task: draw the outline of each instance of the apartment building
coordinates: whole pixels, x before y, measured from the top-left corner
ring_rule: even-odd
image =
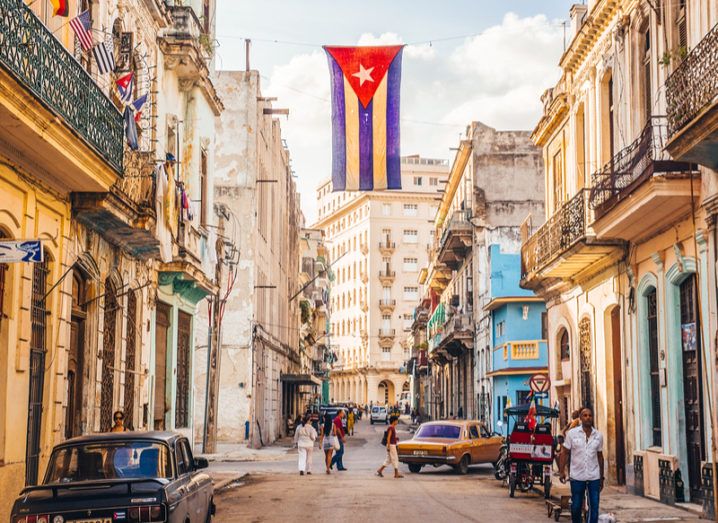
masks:
[[[330,372],[330,397],[335,401],[352,401],[360,403],[395,404],[404,392],[409,394],[409,378],[403,365],[409,359],[411,350],[407,342],[413,320],[413,310],[419,298],[418,271],[427,264],[429,247],[432,241],[432,217],[436,214],[440,192],[445,185],[449,169],[448,161],[415,156],[402,157],[402,191],[332,192],[331,180],[322,183],[317,190],[318,220],[314,227],[324,231],[335,277],[332,283],[330,304],[331,316],[331,348],[338,356]]]

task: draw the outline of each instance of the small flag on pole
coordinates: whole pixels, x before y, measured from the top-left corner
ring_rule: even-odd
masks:
[[[126,105],[130,103],[132,99],[133,83],[133,73],[131,72],[117,79],[116,82],[117,87],[120,94],[120,101]]]
[[[92,51],[98,66],[98,69],[101,74],[105,74],[113,71],[115,67],[115,62],[112,50],[108,49],[107,43],[102,42],[92,48]]]
[[[53,15],[67,17],[69,14],[69,0],[50,0],[53,7]]]
[[[123,116],[124,118],[125,130],[127,142],[131,150],[138,150],[138,137],[136,124],[133,115],[133,111],[130,106],[126,106],[124,112]]]
[[[146,103],[147,98],[147,94],[145,94],[135,100],[131,105],[135,113],[134,118],[135,122],[139,122],[141,118],[143,105]]]
[[[91,31],[91,23],[89,10],[87,10],[82,13],[70,21],[69,24],[77,37],[83,50],[88,52],[93,46],[93,39]]]

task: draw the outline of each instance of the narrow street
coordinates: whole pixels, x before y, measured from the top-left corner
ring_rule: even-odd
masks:
[[[411,474],[402,464],[403,479],[393,479],[391,469],[380,479],[373,474],[384,458],[383,447],[379,444],[385,425],[372,425],[365,420],[358,423],[355,435],[349,438],[344,462],[349,471],[326,476],[320,454],[315,448],[312,475],[302,477],[297,473],[295,450],[289,448],[285,458],[268,461],[240,462],[214,462],[210,468],[213,474],[227,478],[231,473],[242,479],[220,492],[216,497],[217,511],[215,522],[268,522],[294,520],[333,521],[383,521],[404,522],[443,521],[501,522],[548,521],[541,494],[518,494],[514,500],[494,477],[492,467],[488,465],[473,466],[467,476],[460,476],[447,467],[425,469],[419,474]],[[684,511],[632,496],[620,497],[605,502],[607,509],[622,508],[620,521],[694,521],[697,517]],[[410,439],[408,427],[399,425],[399,440]]]

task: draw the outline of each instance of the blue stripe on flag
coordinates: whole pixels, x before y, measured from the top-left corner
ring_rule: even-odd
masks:
[[[332,191],[343,191],[346,187],[346,131],[344,85],[344,81],[343,74],[340,67],[331,55],[327,53],[328,60],[331,74],[332,92],[332,124],[333,128],[332,139]]]

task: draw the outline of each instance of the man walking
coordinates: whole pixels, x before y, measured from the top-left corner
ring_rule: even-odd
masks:
[[[588,490],[589,513],[587,523],[597,523],[599,511],[599,497],[604,485],[604,477],[603,436],[593,425],[593,411],[589,408],[583,408],[580,412],[580,425],[567,431],[559,459],[560,480],[564,483],[569,476],[567,470],[570,456],[571,515],[573,523],[581,523],[584,496]]]
[[[376,475],[383,478],[383,471],[387,466],[392,465],[394,469],[394,478],[403,478],[404,476],[400,474],[399,469],[397,446],[398,440],[396,429],[399,418],[395,415],[390,416],[390,425],[386,432],[386,449],[387,451],[386,458],[382,466],[377,470]]]
[[[331,469],[336,463],[338,471],[344,471],[349,470],[344,467],[343,462],[345,439],[345,432],[343,428],[342,420],[345,415],[344,410],[340,409],[337,415],[333,420],[333,423],[335,427],[336,436],[340,443],[340,449],[335,454],[331,461]]]

